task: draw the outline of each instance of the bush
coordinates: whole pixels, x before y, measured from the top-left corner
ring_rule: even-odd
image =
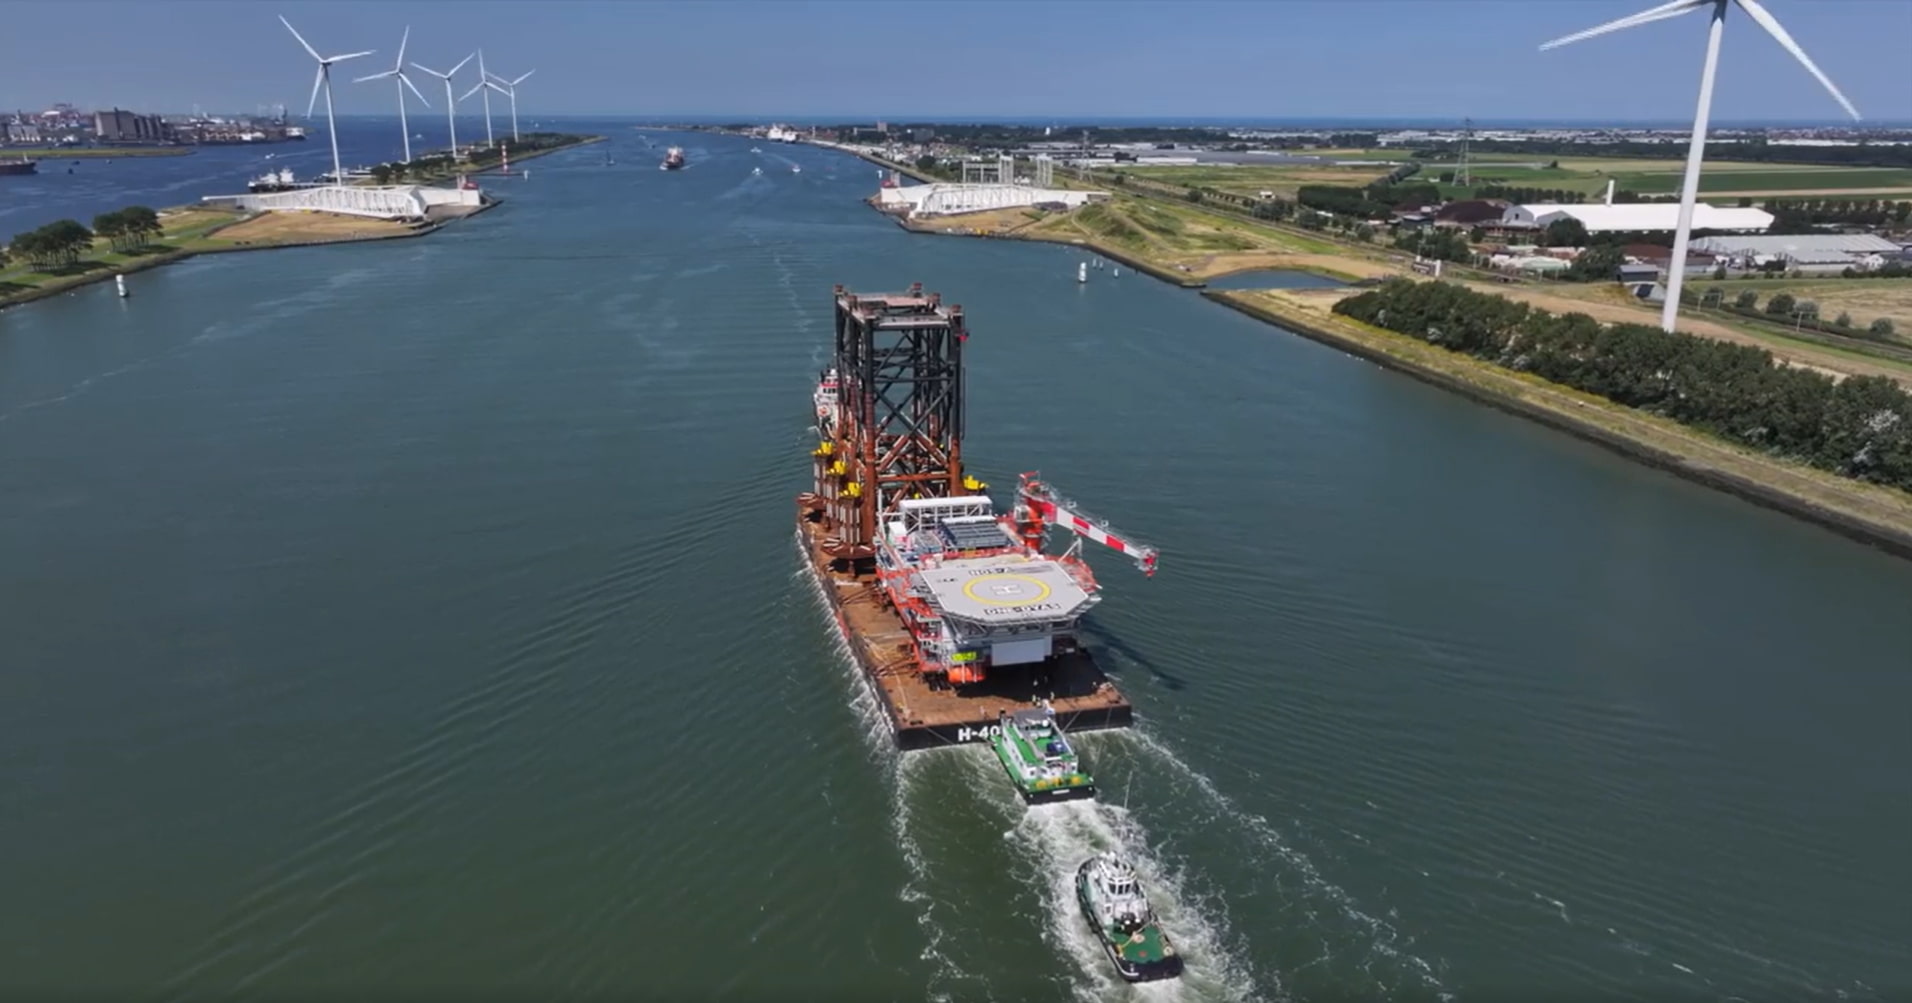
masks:
[[[1636,324],[1604,325],[1583,314],[1556,315],[1498,296],[1474,291],[1452,283],[1391,279],[1382,285],[1339,301],[1332,309],[1336,313],[1655,414],[1730,440],[1853,478],[1912,491],[1912,396],[1889,377],[1852,376],[1836,381],[1821,372],[1777,364],[1767,350]]]
[[[1878,318],[1873,321],[1867,329],[1870,334],[1881,337],[1891,337],[1894,332],[1894,325],[1891,319],[1885,318]]]

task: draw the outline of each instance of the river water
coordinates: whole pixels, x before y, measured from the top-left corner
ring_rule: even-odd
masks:
[[[425,239],[205,258],[135,276],[124,302],[102,285],[0,314],[0,957],[0,983],[19,994],[308,997],[324,993],[971,1000],[1878,999],[1912,987],[1908,783],[1912,565],[1430,388],[1142,277],[1096,270],[1079,286],[1072,248],[905,234],[860,204],[876,169],[829,151],[684,135],[691,168],[667,174],[635,130],[612,125],[613,143],[536,160],[531,180],[495,181],[507,204]],[[972,468],[1002,497],[1029,468],[1163,552],[1155,579],[1093,552],[1108,591],[1092,635],[1139,710],[1137,729],[1082,737],[1103,800],[1026,811],[977,747],[898,756],[884,744],[793,546],[792,496],[805,487],[808,395],[830,339],[830,286],[892,290],[920,280],[969,312]],[[1191,966],[1181,983],[1127,988],[1095,953],[1067,897],[1068,872],[1101,846],[1136,858]]]

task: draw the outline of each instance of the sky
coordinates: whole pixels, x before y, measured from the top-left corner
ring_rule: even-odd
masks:
[[[1049,0],[607,0],[0,0],[0,109],[39,110],[56,101],[157,112],[251,112],[276,102],[303,113],[315,67],[277,18],[282,14],[324,54],[377,49],[334,70],[338,113],[391,114],[397,101],[389,82],[351,84],[348,79],[391,68],[403,28],[412,27],[406,59],[443,70],[482,45],[488,70],[509,77],[536,69],[519,93],[519,114],[672,117],[927,119],[1011,117],[1283,118],[1691,121],[1704,47],[1706,15],[1695,13],[1542,53],[1539,43],[1648,7],[1656,0]],[[1912,0],[1763,0],[1871,123],[1912,121]],[[1728,14],[1714,110],[1715,121],[1831,122],[1843,115],[1830,96],[1755,23],[1735,9]],[[443,84],[414,72],[414,81],[442,114]],[[475,63],[461,72],[461,93],[476,81]]]

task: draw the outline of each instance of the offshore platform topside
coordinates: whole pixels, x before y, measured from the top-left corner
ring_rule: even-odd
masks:
[[[1132,723],[1131,707],[1079,639],[1080,618],[1100,600],[1099,585],[1079,551],[1083,537],[1128,554],[1145,573],[1154,574],[1156,550],[1128,540],[1066,501],[1033,473],[1022,474],[1011,512],[999,512],[984,485],[963,470],[964,376],[962,354],[968,335],[962,310],[916,284],[904,293],[858,295],[836,286],[833,366],[821,373],[815,391],[814,488],[797,497],[800,539],[851,653],[891,723],[895,740],[905,750],[984,740],[998,727],[999,716],[1047,700],[1066,731],[1125,727]],[[1067,553],[1052,556],[1041,549],[1051,525],[1075,534]]]

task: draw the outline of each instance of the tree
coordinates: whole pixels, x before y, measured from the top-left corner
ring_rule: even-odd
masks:
[[[1843,328],[1850,328],[1852,325],[1852,320],[1849,313],[1842,312],[1835,318],[1834,325]]]
[[[9,264],[9,248],[0,245],[0,269],[4,269]]]
[[[159,236],[162,232],[162,226],[156,212],[148,206],[132,206],[119,211],[122,230],[128,243],[136,247],[145,247],[150,239]]]
[[[1758,300],[1758,293],[1752,290],[1743,290],[1735,298],[1735,305],[1738,309],[1751,310],[1756,307]]]
[[[1788,293],[1780,292],[1770,298],[1764,311],[1771,315],[1781,316],[1791,314],[1796,302],[1794,297]]]
[[[1544,237],[1549,247],[1581,247],[1586,245],[1589,235],[1583,223],[1572,217],[1562,217],[1549,224]]]
[[[1721,262],[1716,267],[1713,274],[1714,280],[1725,280],[1727,277],[1727,269],[1725,263]]]
[[[380,163],[372,167],[370,172],[375,184],[382,186],[390,184],[392,174],[391,165],[384,163]]]
[[[1881,317],[1873,321],[1868,328],[1868,332],[1876,337],[1886,338],[1892,336],[1894,332],[1894,325],[1892,320]]]
[[[115,250],[123,250],[126,245],[128,227],[123,209],[100,214],[93,219],[93,229],[96,235],[107,239]]]

